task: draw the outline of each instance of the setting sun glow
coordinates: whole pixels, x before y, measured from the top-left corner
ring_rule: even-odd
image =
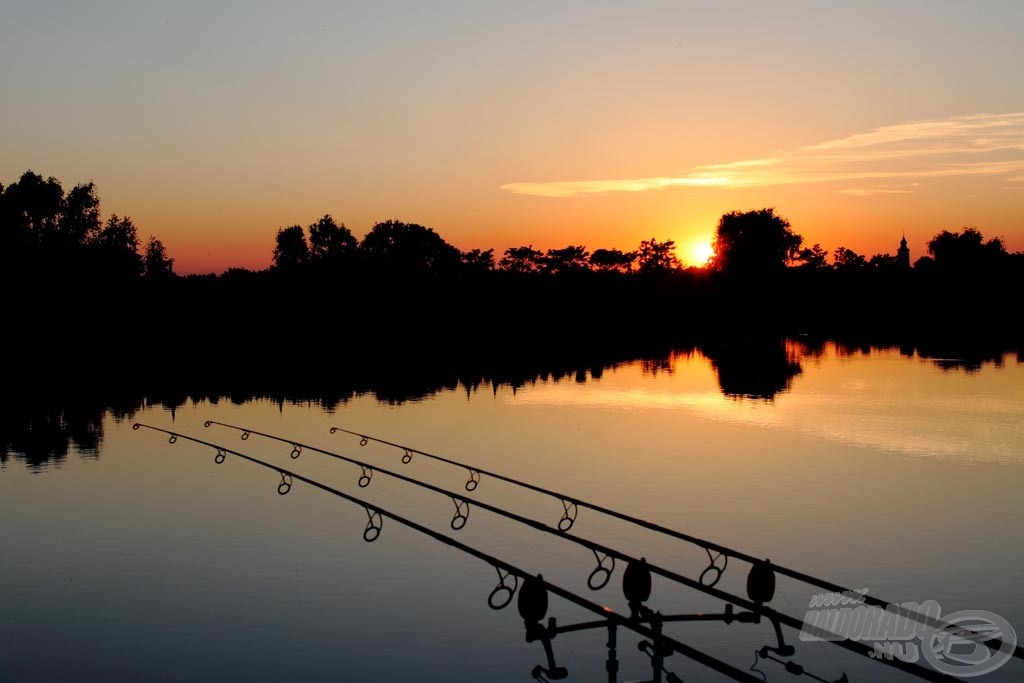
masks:
[[[180,276],[271,267],[278,230],[297,225],[305,229],[327,213],[360,240],[379,222],[391,219],[427,227],[460,252],[492,249],[496,263],[510,247],[528,246],[543,253],[571,245],[629,253],[646,240],[673,240],[684,267],[705,267],[716,225],[723,214],[773,207],[810,246],[892,256],[905,235],[912,263],[925,254],[931,236],[973,225],[988,239],[999,235],[1009,252],[1024,250],[1024,88],[1014,88],[1024,56],[1016,27],[1024,24],[1024,2],[992,0],[981,13],[973,3],[916,3],[897,12],[884,0],[849,3],[736,3],[671,2],[603,3],[597,12],[587,0],[539,3],[420,3],[410,0],[382,3],[92,3],[59,1],[1,3],[0,48],[8,67],[0,78],[5,99],[0,140],[0,185],[11,186],[28,170],[61,181],[65,190],[92,181],[102,199],[101,213],[130,216],[142,240],[158,237]]]
[[[690,250],[690,265],[701,267],[705,265],[711,257],[715,254],[714,249],[710,241],[699,241],[692,244]]]

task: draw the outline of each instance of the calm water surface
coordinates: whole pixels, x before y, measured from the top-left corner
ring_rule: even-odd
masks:
[[[133,419],[237,449],[292,469],[434,528],[618,611],[628,611],[621,593],[621,564],[606,588],[593,592],[585,584],[596,558],[587,550],[474,508],[463,531],[450,531],[453,502],[377,473],[369,487],[358,488],[359,467],[306,453],[292,461],[290,446],[203,425],[206,419],[242,425],[357,457],[459,491],[466,472],[418,457],[404,466],[398,451],[328,431],[336,425],[438,453],[636,515],[890,600],[940,603],[944,613],[965,609],[995,611],[1024,635],[1024,533],[1019,504],[1024,478],[1024,367],[1013,357],[969,371],[890,351],[844,356],[830,347],[818,358],[797,358],[801,370],[773,400],[724,396],[714,364],[698,353],[665,362],[626,364],[593,376],[509,387],[446,390],[421,401],[389,406],[366,395],[336,406],[201,401],[178,408],[144,407]],[[492,567],[388,520],[372,545],[361,539],[368,518],[363,508],[299,483],[284,497],[276,493],[279,475],[233,457],[217,466],[211,448],[141,430],[107,416],[100,449],[32,468],[9,456],[0,474],[0,680],[348,680],[527,681],[544,654],[538,643],[527,644],[517,610],[491,611],[485,601],[498,579]],[[709,563],[704,551],[582,510],[572,531],[694,577]],[[770,624],[673,625],[674,636],[746,671],[757,647],[774,641]],[[799,663],[826,680],[915,680],[828,645],[801,642],[788,630]],[[560,635],[554,642],[558,660],[576,681],[605,680],[603,631]],[[558,501],[485,478],[473,496],[554,526],[563,511]],[[667,614],[722,610],[722,601],[656,579],[650,606]],[[620,631],[621,678],[633,681],[651,674],[632,634]],[[814,589],[781,578],[773,607],[802,616]],[[675,654],[667,667],[686,680],[720,680],[709,670]],[[734,560],[718,587],[744,596],[747,565]],[[593,618],[553,596],[548,614],[565,623]],[[978,681],[1024,681],[1024,662],[1014,660]],[[780,666],[767,661],[758,667],[772,680],[795,680]]]

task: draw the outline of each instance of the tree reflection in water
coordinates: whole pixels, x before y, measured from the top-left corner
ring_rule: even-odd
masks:
[[[133,369],[85,368],[75,375],[50,373],[15,375],[5,388],[4,408],[0,414],[0,467],[13,459],[35,472],[64,463],[71,452],[87,459],[98,457],[103,442],[103,419],[131,420],[140,409],[162,406],[172,413],[187,403],[230,401],[236,405],[263,400],[279,404],[310,404],[332,410],[359,396],[370,396],[381,402],[394,405],[421,400],[445,391],[462,390],[468,395],[485,388],[510,387],[513,391],[543,381],[585,383],[589,378],[598,380],[607,369],[639,361],[645,374],[672,373],[675,357],[698,353],[709,359],[723,394],[734,399],[770,401],[789,390],[804,361],[821,357],[830,347],[841,357],[897,348],[903,356],[926,358],[944,371],[978,372],[986,363],[1001,367],[1005,354],[1016,351],[1017,363],[1024,359],[1020,350],[1000,345],[978,347],[930,342],[873,341],[852,338],[829,340],[807,337],[751,337],[739,340],[705,340],[634,354],[602,355],[574,363],[565,361],[512,363],[499,367],[458,368],[446,363],[435,368],[423,363],[371,363],[338,367],[332,375],[282,366],[284,360],[260,372],[246,372],[214,377],[199,370],[192,376],[182,373],[180,364],[165,373],[142,376]]]

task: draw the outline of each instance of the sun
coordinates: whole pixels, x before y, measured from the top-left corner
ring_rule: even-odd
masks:
[[[714,248],[709,240],[707,241],[698,241],[691,244],[690,251],[690,259],[693,265],[700,267],[705,266],[710,258],[712,258],[715,254]]]

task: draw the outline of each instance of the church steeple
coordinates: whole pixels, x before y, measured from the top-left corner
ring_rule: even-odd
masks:
[[[897,253],[897,263],[899,267],[908,269],[911,267],[910,258],[910,251],[907,245],[907,242],[904,231]]]

